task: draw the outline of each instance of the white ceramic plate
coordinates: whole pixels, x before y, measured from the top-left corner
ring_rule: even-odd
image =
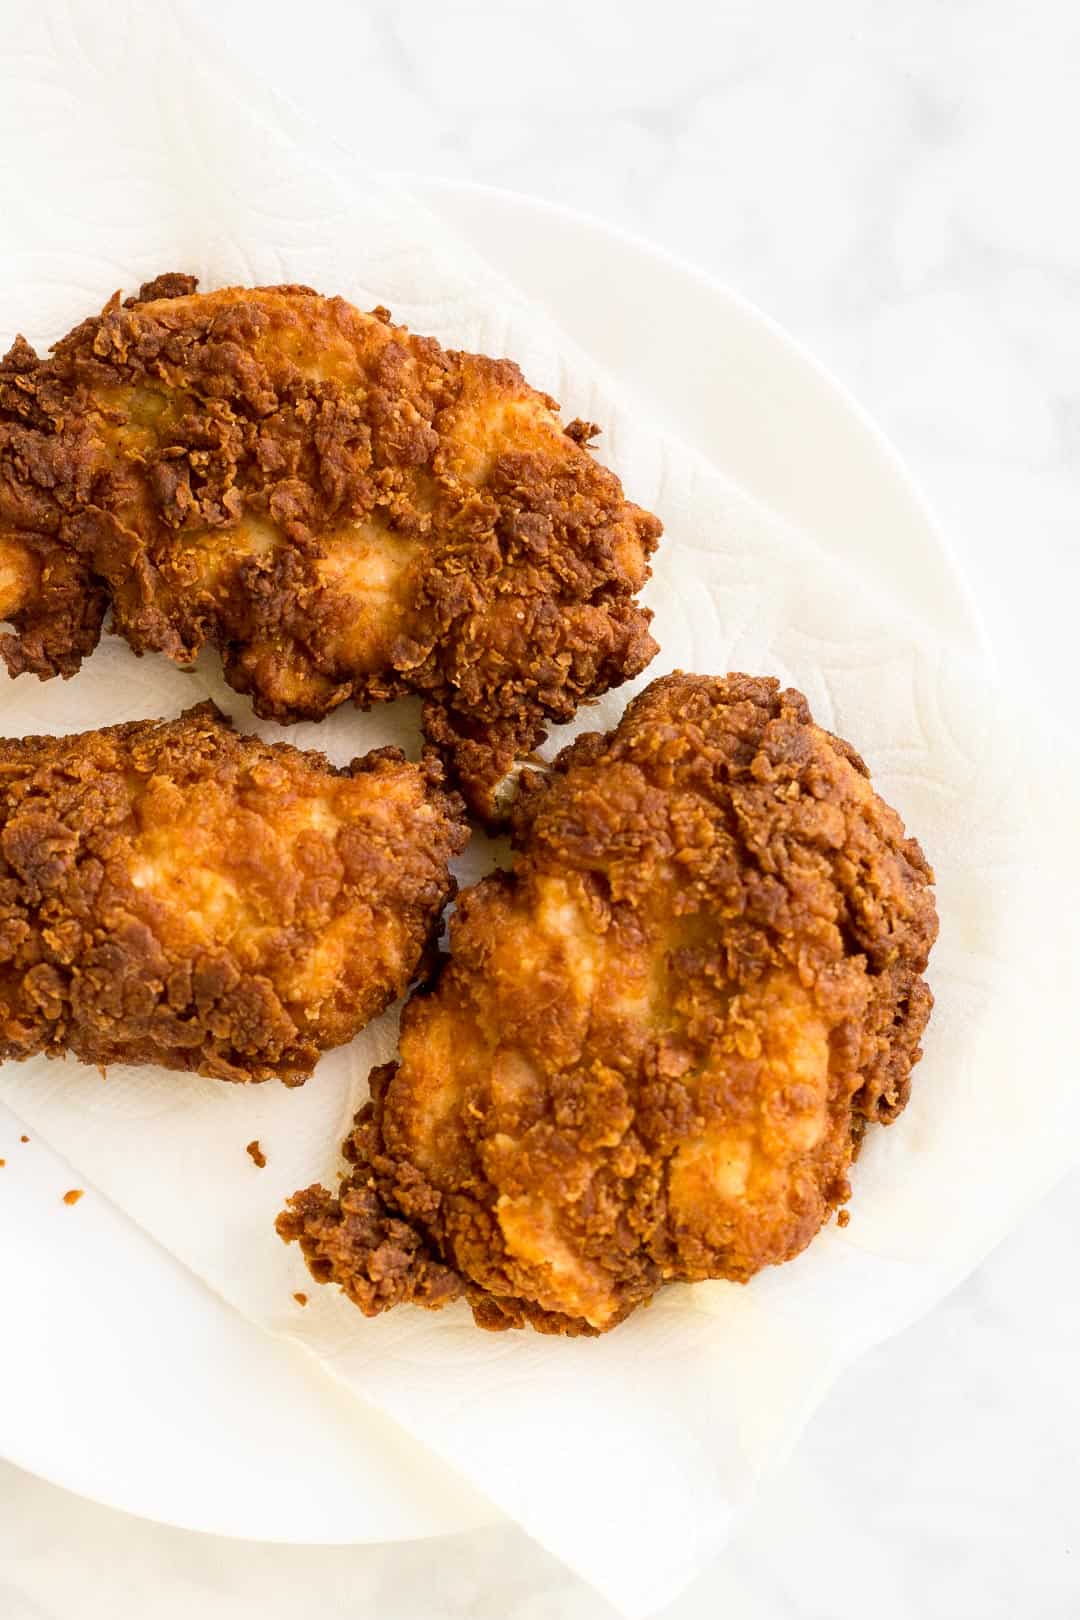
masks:
[[[20,1143],[21,1123],[0,1104],[0,1269],[4,1331],[0,1336],[0,1453],[39,1475],[101,1502],[181,1527],[273,1541],[314,1543],[392,1540],[460,1530],[491,1520],[495,1510],[408,1437],[342,1391],[311,1358],[242,1319],[104,1199],[90,1191],[74,1212],[60,1197],[79,1177],[41,1142]],[[825,548],[874,572],[893,594],[954,640],[984,651],[979,621],[930,516],[890,446],[838,384],[771,322],[728,290],[645,243],[550,205],[491,189],[409,178],[406,183],[557,318],[659,421],[716,458],[747,488],[814,534]],[[631,324],[633,310],[663,309],[663,321]]]

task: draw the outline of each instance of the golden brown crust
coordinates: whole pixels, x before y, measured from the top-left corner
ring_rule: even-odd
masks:
[[[580,704],[642,670],[655,652],[646,613],[635,601],[661,528],[657,520],[625,500],[618,482],[586,449],[593,424],[559,425],[555,402],[530,388],[512,362],[455,352],[391,324],[385,309],[368,314],[297,285],[196,294],[193,278],[168,274],[77,327],[42,361],[21,338],[0,365],[0,613],[15,626],[0,647],[12,673],[71,675],[97,642],[106,606],[131,647],[189,661],[207,641],[221,649],[229,684],[251,696],[258,714],[283,722],[320,718],[349,698],[364,707],[409,692],[424,698],[424,723],[478,815],[493,815],[492,791],[516,757],[536,747],[547,722],[568,720]]]
[[[415,993],[402,1016],[400,1063],[378,1072],[345,1151],[354,1165],[337,1198],[318,1187],[301,1194],[278,1223],[282,1237],[300,1242],[315,1277],[336,1282],[369,1314],[409,1298],[432,1305],[464,1293],[482,1327],[529,1325],[546,1332],[593,1333],[612,1327],[669,1280],[746,1279],[799,1253],[849,1193],[848,1171],[868,1120],[892,1121],[904,1106],[932,998],[922,976],[937,929],[930,867],[894,812],[874,793],[858,754],[812,723],[804,698],[769,679],[675,675],[656,681],[632,703],[614,733],[580,737],[545,774],[527,774],[517,792],[514,871],[494,874],[462,895],[450,928],[451,955],[434,987]]]
[[[137,722],[75,736],[0,741],[0,1059],[72,1053],[90,1064],[151,1063],[235,1081],[278,1079],[302,1084],[323,1050],[348,1041],[410,983],[454,884],[446,863],[467,841],[458,798],[444,791],[437,759],[413,766],[395,749],[380,749],[340,771],[319,755],[237,734],[211,703],[204,703],[169,722]]]

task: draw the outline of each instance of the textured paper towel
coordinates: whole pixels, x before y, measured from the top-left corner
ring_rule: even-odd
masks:
[[[1066,1106],[1074,1062],[1055,1010],[1067,1006],[1077,964],[1075,863],[1061,857],[1075,812],[1077,770],[1056,748],[1051,715],[1037,734],[1018,694],[993,693],[984,676],[895,614],[693,454],[667,441],[611,395],[588,361],[415,203],[384,188],[198,39],[181,12],[155,8],[153,26],[115,6],[107,37],[59,5],[8,13],[0,80],[4,149],[21,155],[0,177],[0,327],[45,344],[121,287],[165,269],[192,269],[207,283],[301,281],[371,304],[458,346],[514,355],[534,383],[604,427],[601,455],[621,472],[630,496],[663,515],[667,531],[648,593],[662,650],[646,679],[673,667],[774,673],[805,691],[820,722],[854,740],[937,866],[943,930],[930,975],[939,1002],[908,1111],[894,1130],[872,1132],[856,1172],[852,1226],[826,1231],[804,1258],[741,1289],[719,1283],[670,1291],[607,1339],[585,1342],[477,1333],[463,1308],[435,1316],[408,1309],[371,1323],[324,1289],[301,1314],[290,1299],[307,1274],[270,1231],[275,1210],[294,1187],[334,1176],[338,1145],[373,1064],[394,1051],[392,1014],[324,1063],[305,1089],[240,1088],[147,1070],[96,1071],[43,1060],[2,1070],[0,1095],[151,1234],[245,1313],[302,1341],[360,1394],[408,1427],[627,1613],[648,1614],[713,1558],[760,1473],[781,1457],[832,1375],[866,1345],[909,1320],[962,1275],[1073,1156]],[[0,732],[61,731],[174,711],[209,692],[247,730],[276,734],[222,685],[210,658],[191,676],[108,643],[72,684],[0,684]],[[345,759],[378,741],[417,747],[415,708],[407,705],[290,729],[289,739]],[[565,731],[614,722],[630,692],[624,688]],[[491,851],[478,839],[461,864],[466,879],[483,869]],[[254,1175],[242,1147],[257,1135],[270,1163]]]

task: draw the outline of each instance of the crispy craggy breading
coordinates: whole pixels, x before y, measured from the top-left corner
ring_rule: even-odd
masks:
[[[441,787],[442,767],[432,754],[419,767],[387,747],[337,770],[322,756],[236,734],[212,704],[205,702],[172,721],[131,723],[80,735],[0,741],[0,1059],[71,1053],[91,1064],[151,1063],[229,1080],[304,1082],[322,1052],[347,1041],[409,986],[454,886],[446,863],[467,841],[458,798]]]
[[[849,746],[813,724],[804,698],[768,679],[675,675],[657,681],[632,703],[615,732],[582,736],[546,774],[524,778],[516,810],[517,863],[462,894],[450,928],[451,955],[434,987],[414,994],[403,1015],[399,1064],[380,1069],[345,1150],[352,1165],[336,1196],[317,1186],[296,1195],[277,1224],[281,1236],[300,1243],[314,1277],[335,1282],[368,1315],[407,1300],[434,1307],[464,1294],[481,1326],[574,1334],[608,1330],[669,1280],[737,1279],[797,1255],[850,1193],[848,1173],[867,1121],[891,1122],[904,1107],[932,999],[922,975],[937,928],[930,867]]]
[[[365,707],[406,693],[422,696],[426,729],[477,814],[492,819],[494,786],[543,738],[546,721],[568,721],[580,704],[641,671],[657,650],[634,594],[644,583],[661,524],[625,499],[618,481],[587,449],[591,424],[560,425],[555,401],[529,387],[514,363],[453,351],[346,303],[297,285],[196,294],[194,278],[167,274],[73,330],[44,361],[20,338],[0,365],[0,616],[15,627],[0,645],[10,672],[70,676],[97,643],[104,615],[137,652],[155,651],[187,663],[206,642],[220,649],[228,681],[273,720],[319,719],[349,698]]]

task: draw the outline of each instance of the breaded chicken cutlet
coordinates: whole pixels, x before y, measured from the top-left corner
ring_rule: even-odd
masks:
[[[72,675],[98,642],[105,613],[136,652],[156,651],[186,664],[208,643],[220,649],[228,683],[251,697],[257,714],[281,722],[321,718],[349,698],[364,707],[408,693],[423,698],[424,727],[476,814],[491,821],[497,782],[542,739],[547,722],[569,720],[579,705],[640,672],[657,650],[634,594],[645,583],[661,524],[624,498],[619,481],[589,453],[590,424],[560,425],[555,401],[528,386],[514,363],[444,349],[436,342],[299,285],[198,293],[189,275],[162,275],[122,304],[119,295],[40,358],[21,337],[0,365],[0,616],[15,627],[0,645],[11,674]]]
[[[336,1195],[317,1185],[295,1195],[277,1223],[282,1238],[299,1242],[315,1279],[335,1283],[369,1315],[409,1300],[432,1308],[463,1295],[483,1328],[529,1325],[547,1333],[594,1334],[611,1328],[670,1280],[737,1279],[798,1255],[850,1193],[848,1173],[868,1122],[892,1122],[905,1106],[932,998],[922,975],[938,928],[929,865],[895,813],[877,796],[855,751],[813,723],[803,696],[768,679],[671,675],[650,685],[611,734],[581,736],[545,775],[525,775],[517,792],[515,865],[463,893],[450,926],[450,956],[434,986],[413,994],[402,1019],[399,1063],[380,1068],[344,1151],[351,1164]]]
[[[350,1040],[409,985],[454,885],[446,863],[467,841],[458,798],[443,789],[438,759],[414,766],[395,749],[379,749],[340,771],[319,755],[235,733],[211,703],[202,703],[173,721],[132,723],[74,736],[0,741],[0,1059],[71,1053],[90,1064],[149,1063],[233,1081],[304,1082],[322,1052]]]

